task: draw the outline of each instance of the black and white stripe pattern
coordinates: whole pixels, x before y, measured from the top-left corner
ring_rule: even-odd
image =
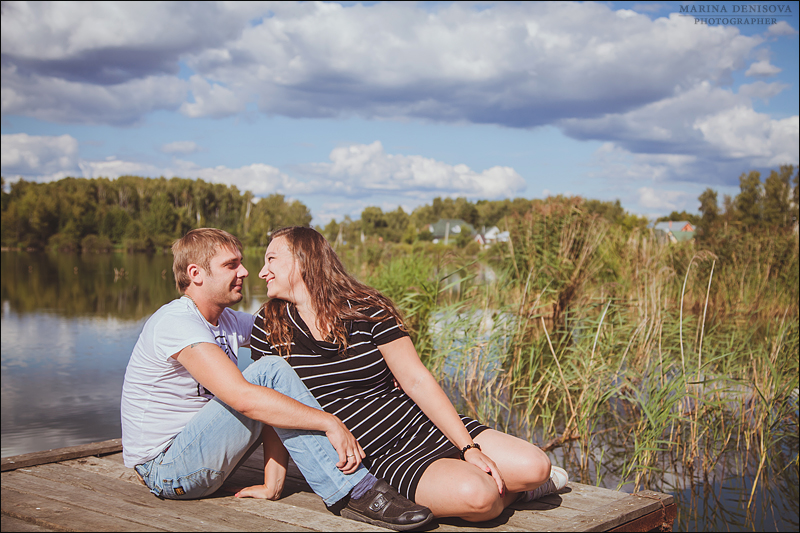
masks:
[[[402,494],[413,500],[419,480],[427,467],[435,460],[457,454],[458,450],[407,395],[394,387],[392,374],[377,347],[407,335],[392,318],[379,322],[355,321],[348,325],[349,334],[347,356],[339,355],[339,345],[315,340],[298,314],[290,312],[287,304],[286,311],[293,325],[293,338],[289,362],[324,409],[341,419],[358,440],[367,455],[364,463],[375,476],[384,479]],[[263,309],[256,318],[251,339],[251,349],[254,359],[278,353],[269,342],[269,335],[263,328]],[[471,418],[462,416],[462,420],[473,438],[488,428]],[[372,316],[380,315],[380,309],[374,308],[365,313]]]

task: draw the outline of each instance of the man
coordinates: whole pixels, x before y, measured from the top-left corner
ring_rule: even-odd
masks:
[[[382,480],[377,480],[360,464],[365,452],[340,420],[322,410],[291,367],[280,357],[263,358],[240,373],[236,363],[238,348],[249,345],[254,316],[229,309],[242,299],[243,279],[249,274],[242,263],[242,245],[236,237],[218,229],[202,228],[191,231],[173,244],[175,282],[183,297],[164,305],[148,319],[134,348],[125,375],[121,405],[123,456],[126,467],[133,467],[146,486],[158,497],[172,499],[200,498],[215,492],[261,439],[279,438],[314,491],[332,508],[341,509],[344,516],[397,530],[407,530],[427,524],[433,517],[430,510],[407,500]],[[265,485],[245,489],[236,495],[278,499],[285,475],[286,458],[265,457]]]

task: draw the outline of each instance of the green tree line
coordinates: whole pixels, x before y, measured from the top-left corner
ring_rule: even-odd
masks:
[[[219,227],[238,235],[247,246],[265,247],[271,230],[288,225],[309,225],[312,219],[309,209],[299,201],[289,201],[277,193],[258,200],[250,191],[241,192],[234,186],[208,183],[200,179],[124,176],[115,180],[72,178],[46,183],[19,181],[11,184],[9,192],[2,191],[2,246],[41,249],[49,247],[61,250],[109,250],[116,246],[135,251],[163,248],[192,228],[207,226]],[[481,231],[494,226],[507,231],[515,226],[514,222],[533,210],[547,211],[547,206],[568,202],[573,208],[629,230],[646,227],[647,219],[625,212],[618,200],[611,202],[577,197],[565,198],[559,196],[552,199],[512,199],[471,201],[465,198],[436,198],[406,214],[402,207],[386,212],[375,206],[366,207],[356,221],[347,216],[340,221],[332,219],[321,230],[331,242],[355,244],[367,239],[390,243],[412,243],[433,238],[424,228],[441,219],[462,219]],[[740,176],[740,193],[733,198],[726,195],[720,208],[716,191],[709,188],[699,196],[699,213],[675,212],[658,220],[687,220],[697,226],[699,241],[706,242],[739,232],[778,231],[795,228],[798,218],[798,176],[796,167],[786,165],[772,171],[763,183],[757,170]],[[459,246],[467,246],[470,240],[466,234],[455,240]]]
[[[321,230],[330,242],[343,243],[358,243],[362,237],[378,239],[384,242],[412,244],[417,241],[432,240],[432,235],[424,228],[442,219],[460,219],[470,224],[480,233],[496,225],[502,230],[509,230],[509,220],[523,216],[530,211],[553,201],[559,202],[566,199],[559,195],[550,199],[530,199],[520,198],[497,200],[479,200],[472,202],[463,197],[453,198],[436,197],[430,204],[421,205],[408,214],[400,207],[393,211],[383,212],[380,207],[366,207],[357,221],[345,216],[341,222],[333,219]],[[629,229],[647,226],[647,219],[626,212],[619,201],[605,201],[573,197],[574,202],[586,213],[598,216]],[[471,242],[470,235],[462,234],[453,241],[462,248]]]
[[[730,226],[749,231],[793,229],[798,224],[798,169],[790,165],[783,165],[777,170],[772,170],[767,178],[762,182],[760,172],[754,170],[740,175],[740,193],[734,197],[724,195],[722,208],[719,204],[717,192],[709,187],[699,197],[700,205],[699,209],[700,213],[694,220],[702,237],[710,238],[721,228],[725,229]]]
[[[2,246],[42,249],[107,251],[118,245],[130,251],[145,251],[169,247],[174,240],[193,228],[211,226],[224,229],[240,237],[246,245],[265,247],[270,230],[286,225],[309,225],[312,218],[309,209],[299,201],[287,201],[283,195],[275,194],[257,200],[250,191],[241,192],[234,186],[208,183],[200,179],[170,178],[147,178],[135,176],[122,176],[115,180],[103,179],[66,178],[55,182],[39,183],[21,180],[12,184],[7,194],[3,180],[2,205]]]

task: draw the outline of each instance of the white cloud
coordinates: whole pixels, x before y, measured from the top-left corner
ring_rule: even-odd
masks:
[[[745,73],[746,76],[756,76],[767,77],[776,75],[783,70],[773,65],[767,60],[762,60],[752,64]]]
[[[139,162],[120,160],[110,157],[105,160],[97,161],[82,160],[78,163],[81,170],[82,177],[90,179],[103,177],[111,179],[115,179],[124,175],[130,175],[152,177],[172,177],[166,175],[160,167],[150,164]]]
[[[194,141],[177,141],[165,144],[160,147],[161,151],[168,154],[180,154],[182,155],[194,153],[200,150],[200,148]]]
[[[492,199],[506,197],[523,190],[526,186],[524,179],[511,167],[496,166],[477,173],[464,164],[453,165],[416,155],[385,154],[381,141],[376,141],[369,145],[357,144],[336,148],[330,154],[331,163],[318,163],[305,167],[333,190],[341,194],[353,195],[389,193],[413,197],[422,196],[429,197],[434,194]]]
[[[411,2],[345,6],[335,3],[277,3],[273,4],[193,3],[188,10],[183,3],[112,4],[34,3],[3,7],[3,62],[22,80],[38,80],[39,89],[29,96],[18,90],[4,98],[4,111],[65,120],[52,101],[66,101],[68,110],[74,98],[65,82],[102,86],[107,90],[139,80],[155,80],[169,88],[163,77],[176,76],[180,59],[196,71],[189,84],[195,100],[178,102],[155,91],[144,91],[142,101],[121,119],[118,105],[89,112],[95,122],[109,112],[108,123],[130,121],[153,109],[180,107],[187,116],[223,116],[241,112],[254,100],[264,113],[322,117],[356,114],[368,117],[411,117],[529,127],[564,118],[584,118],[624,112],[669,96],[675,87],[690,87],[702,80],[725,80],[734,69],[744,68],[744,59],[763,38],[743,36],[733,27],[696,27],[688,18],[674,14],[654,20],[629,10],[615,11],[600,3],[497,3],[482,9],[456,2],[431,11]],[[80,113],[70,113],[71,120],[80,120]],[[24,96],[27,106],[15,102]]]
[[[639,205],[647,209],[663,212],[678,210],[683,210],[683,204],[690,199],[690,195],[681,191],[659,190],[648,187],[640,187],[637,192]]]
[[[372,195],[389,194],[394,199],[401,197],[411,201],[434,194],[478,198],[498,198],[511,196],[527,187],[522,177],[513,168],[497,166],[477,172],[462,164],[453,165],[416,155],[386,154],[379,140],[369,145],[353,145],[336,148],[330,154],[331,163],[313,163],[304,167],[310,178],[305,181],[295,178],[268,164],[256,163],[236,168],[222,166],[202,167],[188,161],[176,159],[164,167],[145,162],[124,160],[112,157],[102,160],[79,159],[77,140],[68,135],[57,137],[35,137],[24,134],[2,135],[2,170],[4,174],[18,175],[39,181],[49,181],[65,177],[67,173],[88,178],[106,177],[112,179],[125,175],[197,178],[213,183],[233,185],[243,191],[247,189],[259,197],[274,193],[289,195],[313,194],[363,197],[367,200]],[[179,141],[162,146],[164,152],[179,153],[198,148],[192,141]]]
[[[299,181],[291,177],[274,167],[264,164],[252,164],[247,166],[236,168],[229,168],[222,166],[211,168],[202,168],[191,165],[184,165],[182,169],[175,169],[176,175],[199,178],[209,182],[234,185],[241,191],[248,190],[259,196],[265,196],[274,193],[288,195],[306,194],[316,192],[311,185]]]
[[[128,124],[136,122],[145,114],[158,109],[174,110],[178,108],[185,97],[188,88],[185,81],[167,76],[153,76],[114,85],[99,85],[37,75],[21,75],[16,66],[6,66],[5,61],[2,70],[2,114],[29,116],[42,120],[66,123],[95,123]]]
[[[785,89],[789,87],[789,85],[778,82],[767,83],[763,81],[757,81],[750,84],[744,84],[739,87],[739,94],[752,99],[760,99],[768,102],[770,98],[774,97]]]
[[[579,139],[609,139],[611,148],[605,148],[602,164],[596,157],[599,166],[607,165],[603,174],[611,180],[615,176],[628,178],[645,177],[661,180],[694,180],[701,176],[708,180],[717,181],[716,176],[726,176],[726,180],[734,180],[742,170],[732,170],[732,165],[767,166],[796,162],[799,158],[797,116],[784,119],[774,119],[767,115],[753,111],[751,98],[769,99],[788,86],[784,84],[759,82],[741,86],[739,93],[715,87],[706,82],[658,102],[621,114],[611,114],[595,119],[569,119],[559,123],[566,134]]]
[[[58,172],[65,172],[77,170],[79,142],[70,135],[52,136],[33,136],[23,133],[2,135],[0,166],[4,175],[52,174]]]
[[[598,118],[586,119],[568,119],[558,123],[567,135],[580,139],[608,139],[620,144],[630,151],[647,153],[658,152],[694,151],[697,142],[703,139],[692,130],[692,123],[696,117],[723,110],[744,102],[743,98],[727,90],[717,88],[706,81],[686,90],[676,90],[675,94],[669,97],[624,113],[610,113]]]
[[[611,142],[603,144],[593,155],[592,165],[602,169],[597,172],[589,173],[590,177],[599,177],[620,184],[627,182],[631,183],[652,182],[662,182],[679,177],[690,176],[698,157],[691,155],[669,154],[635,154]]]
[[[180,111],[187,116],[193,118],[205,116],[216,117],[230,116],[244,110],[246,103],[244,99],[235,92],[219,84],[211,84],[201,77],[196,75],[190,78],[192,96],[195,98],[193,103],[185,102],[180,106]]]
[[[86,160],[78,157],[78,141],[69,135],[63,135],[59,137],[31,136],[24,134],[2,135],[2,171],[5,177],[16,176],[35,181],[53,181],[69,176],[83,177],[89,179],[103,177],[114,179],[124,175],[135,175],[149,177],[171,177],[199,178],[209,182],[237,186],[241,191],[248,190],[257,195],[266,195],[274,193],[293,195],[319,192],[312,185],[296,180],[272,166],[258,163],[236,168],[221,167],[201,167],[189,161],[174,160],[170,166],[162,167],[147,162],[122,160],[115,157],[109,157],[104,160]],[[167,144],[161,148],[177,153],[197,147],[191,140]]]
[[[498,123],[513,126],[532,126],[571,116],[588,116],[621,111],[668,96],[673,87],[690,85],[701,79],[720,79],[743,65],[743,57],[761,40],[743,36],[733,28],[697,28],[685,17],[673,16],[652,21],[646,16],[629,13],[624,17],[600,4],[502,3],[480,11],[456,2],[431,14],[408,3],[345,7],[337,4],[303,4],[247,29],[225,54],[216,49],[203,52],[189,62],[199,74],[257,90],[262,111],[297,116],[331,116],[349,112],[382,117],[414,116],[442,120]]]
[[[782,20],[776,24],[770,25],[766,33],[769,36],[786,36],[795,35],[799,32],[790,26],[789,22]]]
[[[178,70],[177,61],[182,55],[222,44],[238,35],[247,23],[250,14],[241,7],[212,2],[77,2],[9,2],[3,4],[1,40],[4,60],[13,62],[25,72],[37,72],[42,75],[89,83],[114,84],[138,78],[169,73],[176,74]]]
[[[312,187],[291,177],[272,166],[258,163],[236,168],[222,166],[210,167],[202,167],[188,161],[176,160],[170,166],[162,167],[140,162],[118,160],[113,157],[105,161],[80,161],[80,167],[85,178],[107,177],[113,179],[123,175],[136,175],[150,177],[178,177],[203,180],[207,182],[235,186],[241,191],[249,190],[257,196],[264,196],[275,193],[289,195],[315,192]]]
[[[783,20],[760,35],[745,36],[734,26],[699,26],[677,12],[657,19],[641,13],[661,6],[614,10],[604,3],[498,3],[484,6],[455,2],[430,9],[412,2],[342,5],[338,3],[106,3],[3,3],[2,32],[2,113],[68,123],[132,124],[154,110],[178,110],[188,117],[222,117],[243,113],[254,102],[263,113],[299,117],[419,118],[433,121],[486,123],[525,128],[552,123],[574,138],[610,141],[620,150],[613,166],[623,176],[650,176],[653,180],[682,179],[704,172],[722,173],[729,158],[752,158],[738,165],[797,160],[796,119],[776,119],[753,112],[752,99],[769,100],[788,85],[758,81],[733,90],[726,89],[736,71],[754,77],[780,74],[763,43],[798,33]],[[314,165],[312,188],[336,186],[353,196],[363,191],[450,191],[467,196],[499,197],[522,188],[520,176],[507,166],[478,171],[417,156],[392,155],[359,144],[331,154],[331,162]],[[218,172],[265,190],[275,187],[304,188],[271,167],[222,168]],[[189,80],[178,78],[179,63],[194,71]],[[121,162],[83,163],[111,171]],[[623,159],[634,166],[622,169]]]
[[[744,106],[738,106],[697,120],[692,127],[702,132],[705,140],[722,151],[725,155],[735,158],[749,158],[763,166],[777,166],[783,164],[798,165],[798,152],[800,152],[800,121],[798,116],[775,120],[764,114],[758,113]]]

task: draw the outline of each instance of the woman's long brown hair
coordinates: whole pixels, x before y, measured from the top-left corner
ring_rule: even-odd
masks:
[[[333,337],[333,342],[341,346],[340,354],[344,355],[348,347],[346,322],[352,320],[381,321],[391,317],[395,318],[402,329],[405,330],[401,315],[393,303],[378,291],[360,282],[347,272],[334,250],[323,236],[312,228],[294,226],[276,230],[271,236],[271,240],[284,237],[300,271],[301,277],[307,288],[317,315],[317,328]],[[290,356],[292,335],[291,323],[285,310],[287,301],[272,298],[264,304],[264,329],[268,334],[270,343],[282,357]],[[383,311],[374,316],[365,315],[367,309],[377,307]],[[289,303],[290,311],[295,312],[294,304]]]

